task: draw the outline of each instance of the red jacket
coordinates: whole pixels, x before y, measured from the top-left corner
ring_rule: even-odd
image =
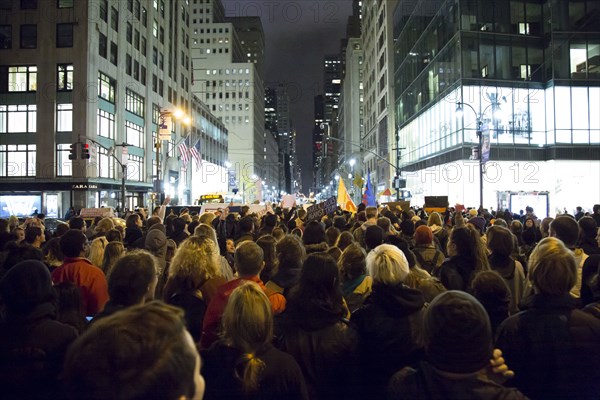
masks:
[[[267,295],[271,304],[274,315],[285,311],[286,301],[282,294],[272,292],[268,290],[258,276],[249,278],[241,278],[230,281],[220,286],[210,303],[204,317],[200,345],[202,349],[207,349],[218,339],[218,335],[220,328],[221,318],[228,301],[228,299],[234,289],[241,285],[244,281],[248,280],[257,283]]]
[[[63,265],[52,272],[52,280],[55,285],[64,282],[71,282],[79,286],[82,296],[83,308],[88,316],[92,316],[102,310],[109,298],[106,278],[102,270],[95,266],[88,260],[84,258],[67,258],[64,259]]]

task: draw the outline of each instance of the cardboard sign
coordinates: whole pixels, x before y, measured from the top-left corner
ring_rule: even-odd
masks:
[[[440,213],[444,213],[449,205],[447,196],[425,196],[425,206],[424,208],[427,213],[436,212]]]
[[[283,196],[281,202],[281,207],[285,209],[286,208],[291,208],[293,207],[296,200],[295,195],[289,194]]]
[[[306,221],[316,220],[320,220],[325,215],[333,213],[337,208],[337,201],[336,197],[331,197],[323,202],[313,205],[307,208],[307,212]]]
[[[397,207],[400,207],[402,211],[408,211],[410,208],[410,201],[397,201],[393,202],[390,202],[386,203],[389,209],[392,211],[397,209]]]

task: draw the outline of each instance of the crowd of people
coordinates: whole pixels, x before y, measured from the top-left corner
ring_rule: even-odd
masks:
[[[60,399],[365,399],[600,399],[600,204],[589,214],[561,214],[539,220],[530,207],[521,215],[455,206],[441,212],[360,205],[356,214],[339,211],[310,221],[304,208],[280,209],[257,216],[244,206],[240,213],[229,213],[228,208],[198,215],[186,209],[166,215],[164,205],[151,214],[131,213],[122,225],[112,218],[99,218],[89,225],[76,214],[50,234],[45,228],[43,217],[0,219],[0,392],[2,398]]]

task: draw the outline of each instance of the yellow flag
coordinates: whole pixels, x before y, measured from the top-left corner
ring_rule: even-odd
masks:
[[[348,193],[342,178],[340,178],[339,181],[338,186],[337,201],[340,206],[342,210],[354,213],[358,210]]]

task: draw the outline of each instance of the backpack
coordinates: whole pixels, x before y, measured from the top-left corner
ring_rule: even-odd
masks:
[[[431,273],[436,269],[438,261],[440,257],[441,252],[437,251],[436,251],[435,255],[431,260],[427,261],[426,262],[420,252],[416,251],[413,251],[418,263],[421,267],[423,269],[430,273]]]

